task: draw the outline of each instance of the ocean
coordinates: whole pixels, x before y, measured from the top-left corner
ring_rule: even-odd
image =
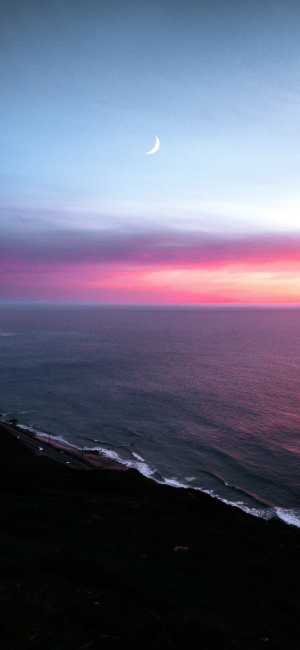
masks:
[[[94,449],[162,483],[199,489],[255,515],[266,518],[279,517],[289,524],[300,527],[300,309],[186,308],[126,308],[90,306],[11,306],[3,304],[0,308],[0,420],[16,418],[20,425],[35,431],[42,438],[47,435],[79,448]]]

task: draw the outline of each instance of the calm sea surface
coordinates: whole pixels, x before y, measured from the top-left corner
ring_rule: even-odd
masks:
[[[0,311],[0,410],[3,420],[16,417],[20,423],[40,433],[59,437],[78,447],[95,448],[161,482],[198,488],[261,516],[279,516],[289,523],[300,526],[300,310],[217,310],[109,309],[93,308],[13,307],[1,306]]]

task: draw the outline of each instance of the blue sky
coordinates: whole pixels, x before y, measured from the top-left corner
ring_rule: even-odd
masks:
[[[2,106],[1,206],[10,209],[10,223],[16,219],[33,229],[45,226],[79,228],[153,229],[168,228],[222,232],[291,231],[300,229],[299,194],[300,151],[299,85],[300,73],[300,3],[268,0],[252,1],[145,2],[55,1],[2,1],[1,68]],[[151,157],[144,154],[154,145],[156,133],[162,142],[159,151]]]
[[[300,303],[300,203],[299,192],[300,164],[300,4],[293,0],[171,0],[96,0],[2,0],[0,11],[1,136],[0,141],[0,300],[69,300],[134,303]],[[145,154],[154,146],[156,134],[161,142],[158,152],[149,156]]]

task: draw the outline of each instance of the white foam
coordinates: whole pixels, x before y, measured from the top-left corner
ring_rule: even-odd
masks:
[[[263,509],[253,508],[246,505],[242,502],[236,502],[223,498],[216,494],[215,494],[213,490],[208,490],[197,487],[193,489],[203,492],[207,494],[213,498],[217,498],[220,501],[226,504],[240,509],[248,514],[267,520],[275,516],[275,508],[269,508]]]
[[[0,336],[5,337],[10,337],[15,336],[15,333],[4,332],[0,332]]]
[[[165,479],[164,478],[163,483],[174,487],[180,488],[184,488],[187,489],[187,487],[190,487],[183,484],[181,483],[174,478],[170,479]]]
[[[57,436],[51,435],[47,433],[36,431],[35,430],[36,436],[39,439],[50,439],[53,444],[58,443],[62,446],[67,447],[78,450],[81,450],[81,447],[79,447],[67,441],[63,438],[61,436]]]
[[[129,468],[131,467],[136,469],[142,474],[146,477],[149,478],[153,477],[153,474],[155,474],[156,470],[150,467],[147,463],[143,462],[144,463],[137,463],[127,464],[126,462],[126,466]]]
[[[143,462],[145,462],[143,458],[138,455],[137,453],[133,452],[132,451],[132,455],[139,460]]]
[[[130,460],[121,458],[117,452],[115,451],[103,448],[98,448],[96,447],[92,450],[97,450],[100,454],[117,462],[124,465],[129,469],[136,469],[143,475],[148,478],[152,477],[156,470],[149,465],[143,460],[140,462]]]
[[[20,428],[26,430],[26,431],[35,432],[30,426],[21,424],[22,423],[18,423],[18,428]]]
[[[300,511],[298,510],[288,509],[276,508],[276,513],[279,518],[289,525],[296,526],[294,527],[300,528]]]
[[[212,490],[195,487],[192,488],[219,500],[224,503],[231,506],[236,507],[253,516],[268,520],[276,516],[287,524],[300,528],[300,510],[277,508],[257,508],[249,507],[241,501],[235,502],[221,497]],[[183,488],[188,489],[191,485],[183,484],[174,477],[169,479],[163,478],[161,481],[154,477],[156,470],[147,463],[144,459],[134,452],[131,453],[137,460],[135,461],[121,458],[117,452],[111,449],[107,449],[102,447],[83,447],[84,451],[98,451],[99,455],[109,458],[125,466],[129,469],[134,468],[147,478],[151,478],[162,485],[167,485],[178,488]],[[62,446],[72,448],[80,451],[82,448],[70,443],[60,436],[54,436],[44,432],[34,429],[33,427],[18,423],[18,427],[35,434],[38,439],[50,439],[52,443],[58,443],[58,446]],[[194,477],[185,477],[187,483],[197,479]],[[225,483],[226,486],[233,487],[229,484]]]
[[[91,451],[98,451],[101,455],[116,461],[119,461],[119,457],[117,453],[115,451],[103,448],[101,448],[95,447],[97,448],[92,448]]]
[[[37,439],[46,440],[51,440],[52,444],[59,443],[60,446],[63,446],[78,450],[81,450],[81,448],[67,441],[60,436],[55,436],[35,429],[31,426],[26,425],[18,423],[17,427],[34,434]]]

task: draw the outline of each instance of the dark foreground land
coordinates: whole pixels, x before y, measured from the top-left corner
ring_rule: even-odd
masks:
[[[274,648],[286,650],[300,648],[299,618],[300,614],[300,532],[274,520],[269,522],[254,518],[198,492],[162,486],[144,478],[135,471],[73,469],[44,456],[38,456],[4,428],[0,428],[0,650],[63,650],[121,648],[144,650],[157,648],[214,650]],[[173,550],[180,545],[188,550]]]

